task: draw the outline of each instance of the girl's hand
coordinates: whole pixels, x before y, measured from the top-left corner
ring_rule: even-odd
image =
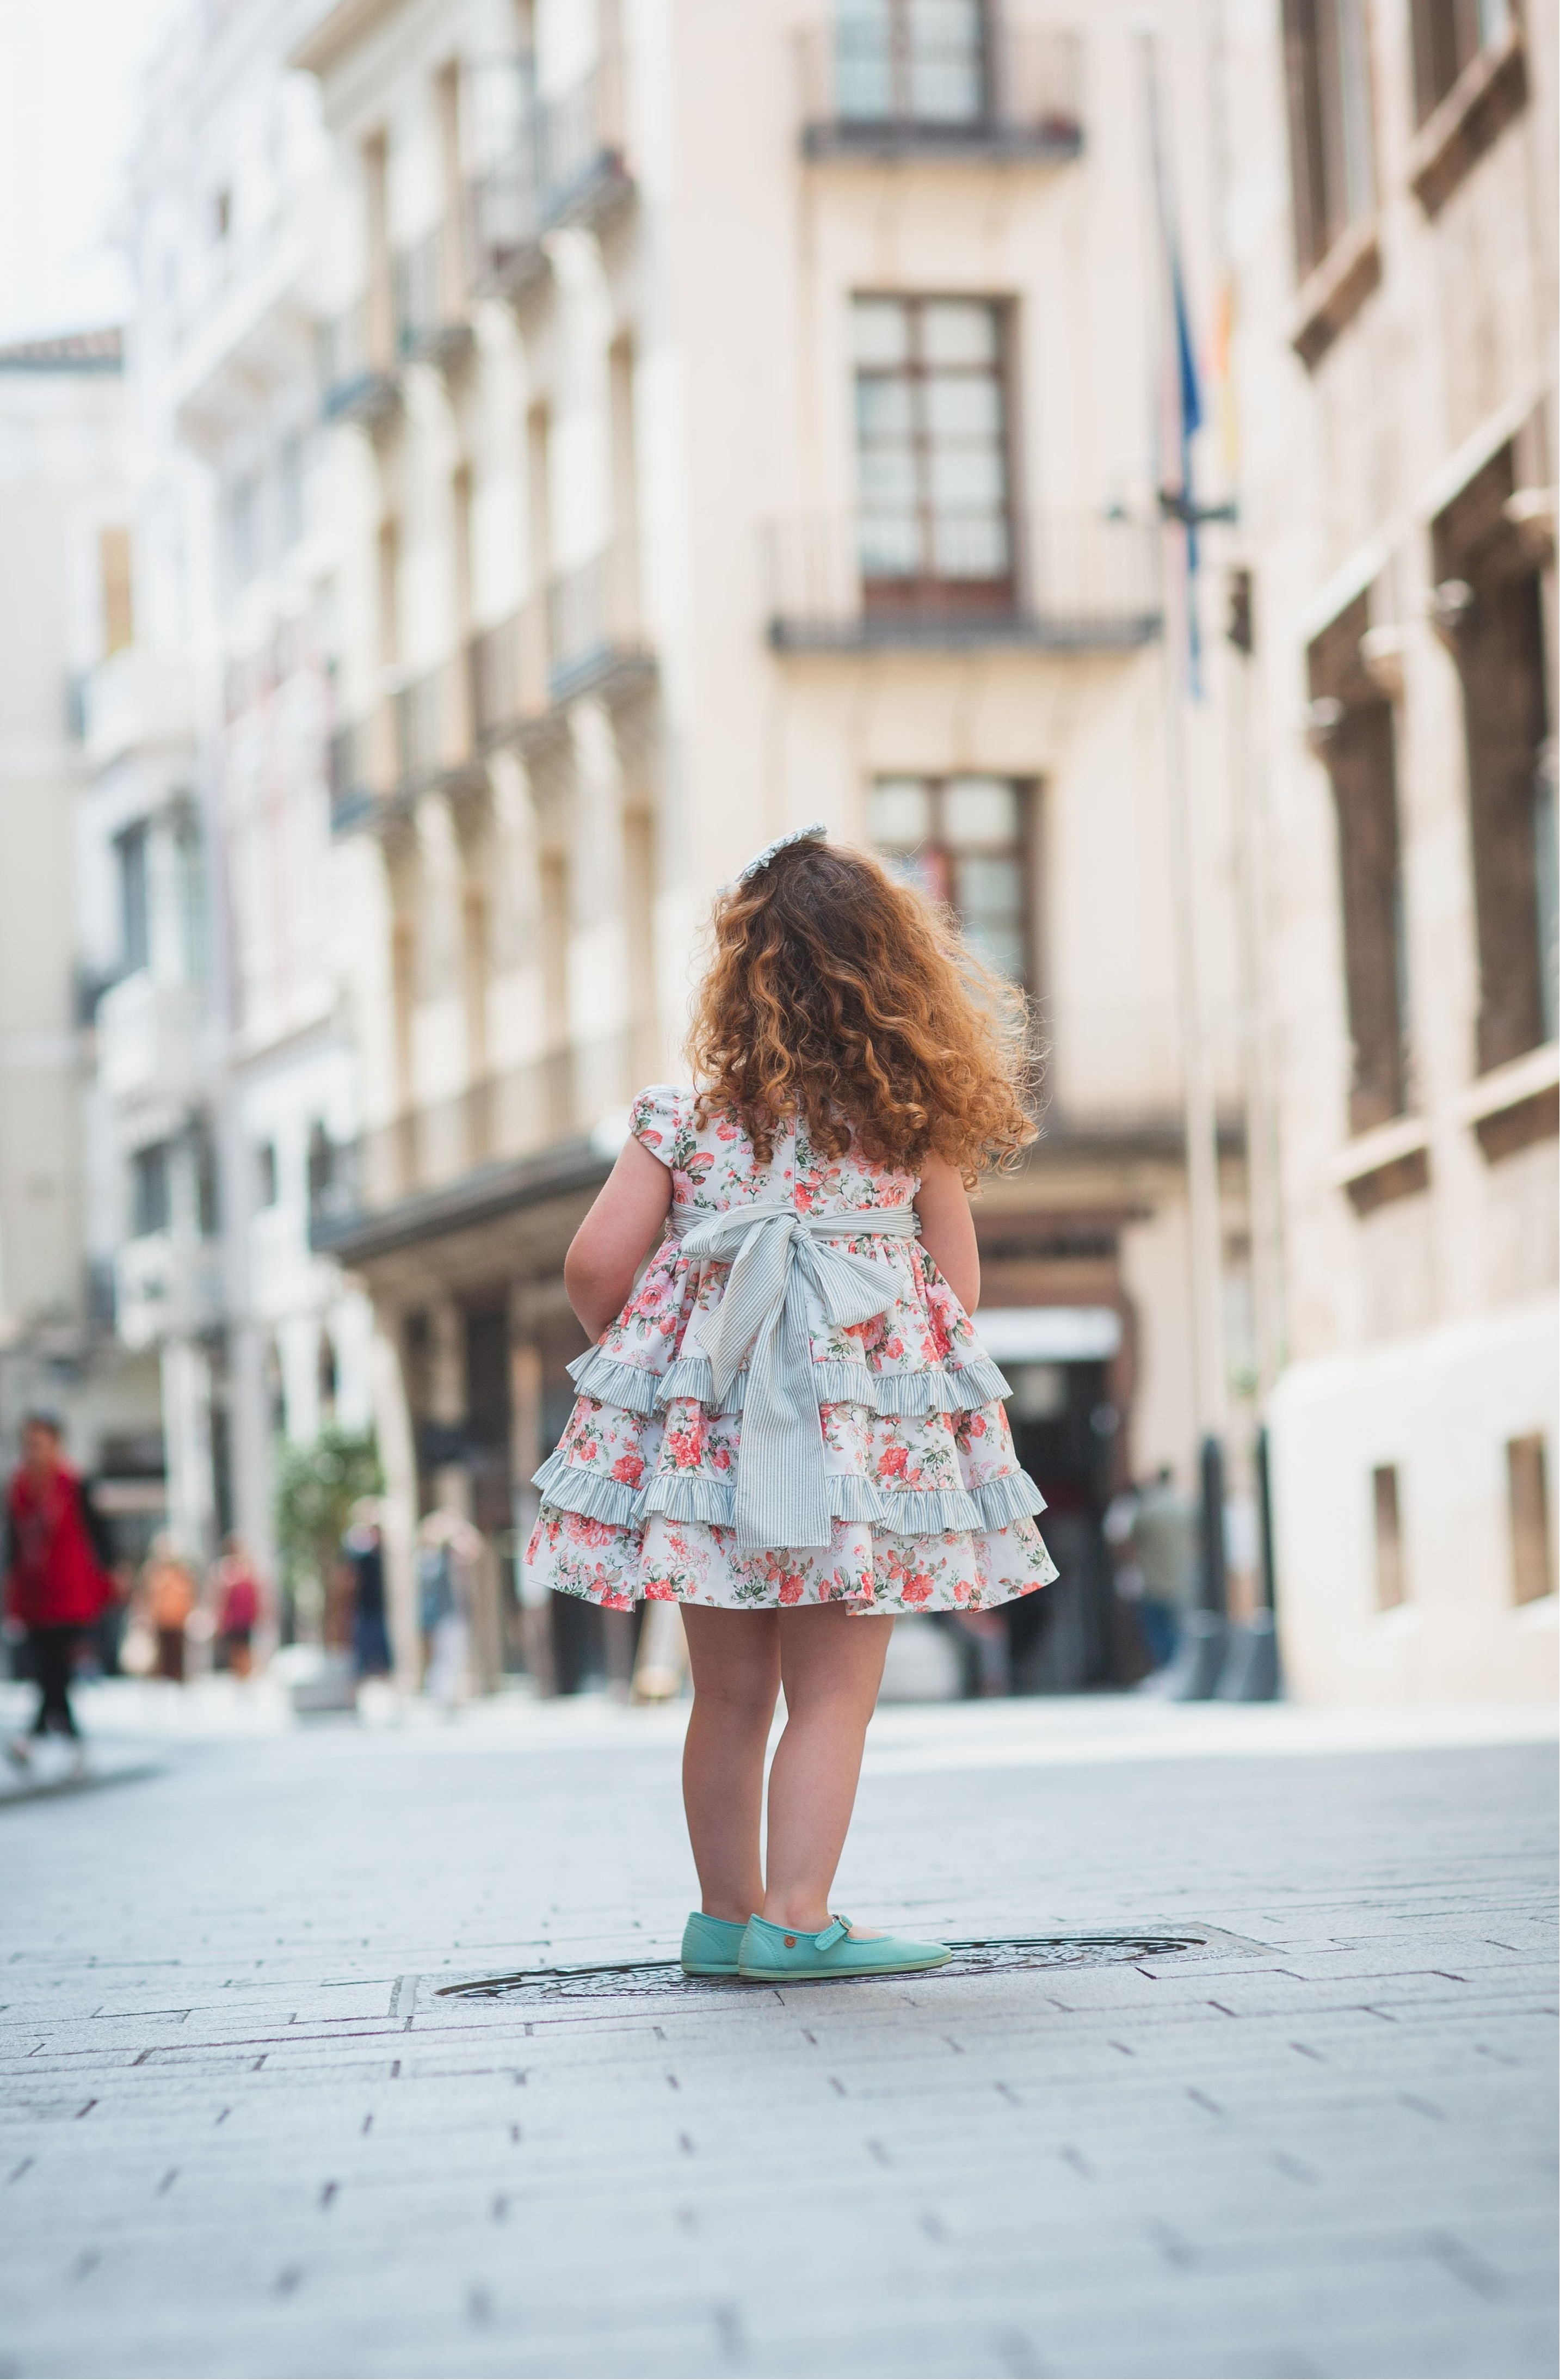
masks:
[[[957,1168],[934,1156],[926,1160],[913,1206],[921,1220],[922,1243],[967,1314],[973,1314],[978,1305],[981,1281],[978,1245],[968,1196]]]
[[[671,1200],[671,1174],[637,1139],[631,1137],[623,1144],[611,1173],[572,1241],[564,1264],[564,1284],[573,1308],[590,1339],[595,1342],[625,1305],[641,1264],[659,1238]]]

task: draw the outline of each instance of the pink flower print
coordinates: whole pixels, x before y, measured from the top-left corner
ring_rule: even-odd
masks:
[[[643,1476],[645,1466],[643,1459],[638,1453],[630,1451],[621,1455],[612,1466],[612,1479],[637,1489]]]
[[[816,1194],[813,1186],[804,1181],[799,1180],[794,1186],[794,1200],[798,1208],[804,1211],[810,1210],[814,1206]]]
[[[678,1600],[675,1588],[668,1579],[650,1579],[644,1582],[642,1591],[646,1600]]]
[[[652,1128],[644,1128],[637,1135],[643,1145],[649,1148],[659,1148],[663,1136],[660,1132]]]
[[[902,1337],[896,1332],[886,1341],[880,1351],[886,1357],[892,1361],[900,1361],[906,1352]]]
[[[928,1601],[934,1590],[934,1582],[930,1575],[923,1572],[905,1577],[901,1589],[902,1599],[908,1606],[916,1607]]]
[[[698,1470],[703,1450],[703,1425],[696,1423],[692,1427],[674,1430],[669,1427],[665,1433],[663,1442],[670,1452],[674,1468],[681,1470]]]
[[[712,1451],[711,1461],[715,1470],[724,1473],[730,1469],[732,1458],[731,1449],[725,1446],[720,1446]]]
[[[798,1604],[804,1598],[804,1580],[801,1573],[782,1573],[779,1583],[779,1599],[782,1606]]]
[[[907,1474],[908,1451],[903,1445],[892,1444],[883,1451],[877,1461],[877,1475],[879,1480],[903,1479]]]

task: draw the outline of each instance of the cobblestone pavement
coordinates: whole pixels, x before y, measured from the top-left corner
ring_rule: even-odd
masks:
[[[442,1985],[523,1968],[671,1954],[689,1896],[676,1804],[677,1714],[535,1713],[514,1721],[163,1745],[156,1776],[0,1813],[0,2374],[1157,2375],[1476,2375],[1492,2380],[1554,2372],[1552,1749],[1453,1726],[1433,1742],[1291,1714],[1042,1705],[883,1714],[838,1902],[924,1934],[1181,1932],[1205,1947],[1130,1962],[821,1986],[517,2000],[439,1998]]]

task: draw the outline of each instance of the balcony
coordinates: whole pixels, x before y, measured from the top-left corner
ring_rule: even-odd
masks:
[[[490,1075],[448,1098],[412,1106],[343,1149],[328,1196],[318,1201],[311,1220],[311,1244],[323,1252],[360,1227],[365,1219],[408,1199],[436,1195],[552,1149],[586,1143],[605,1117],[625,1109],[654,1054],[631,1029],[569,1045],[521,1066]]]
[[[216,1243],[162,1230],[127,1242],[115,1253],[114,1288],[117,1336],[129,1348],[146,1348],[169,1338],[201,1335],[219,1325],[223,1311],[220,1248]]]
[[[984,514],[808,516],[774,525],[765,534],[769,640],[776,651],[826,654],[902,649],[958,651],[1001,648],[1064,652],[1129,651],[1155,638],[1162,624],[1153,529],[1084,515],[1007,518]]]
[[[623,539],[550,581],[544,593],[471,640],[469,686],[478,739],[481,746],[551,734],[562,706],[589,695],[610,702],[627,700],[653,682],[657,664],[643,626],[636,542]]]
[[[96,1015],[99,1077],[109,1095],[124,1107],[155,1101],[180,1107],[193,1099],[199,1088],[203,999],[200,988],[193,983],[160,981],[145,968],[123,978],[102,995]]]
[[[475,745],[470,671],[466,658],[457,655],[405,682],[363,718],[339,726],[329,740],[328,760],[333,831],[349,832],[387,808],[398,808],[440,786],[453,790],[479,769]]]
[[[327,421],[352,422],[373,430],[388,419],[398,410],[402,398],[392,364],[392,329],[388,306],[367,296],[339,316],[320,326],[318,334],[318,367],[323,417]]]
[[[872,162],[913,157],[937,162],[1007,164],[1066,163],[1082,150],[1082,45],[1076,33],[1060,30],[1012,30],[997,21],[982,31],[974,11],[962,39],[956,29],[942,42],[913,28],[911,18],[896,10],[875,20],[842,15],[833,29],[812,34],[804,52],[804,154],[811,158]]]
[[[527,138],[518,148],[467,186],[468,234],[474,287],[481,294],[519,305],[546,283],[550,270],[541,237],[542,225],[534,138]]]
[[[568,225],[599,229],[632,200],[634,185],[623,157],[620,80],[614,61],[601,63],[566,92],[538,103],[537,120],[540,225],[545,231]]]
[[[128,645],[102,662],[86,679],[83,693],[84,744],[87,759],[94,770],[103,769],[127,751],[179,746],[192,741],[195,726],[194,697],[189,672],[183,664],[161,659],[139,645]]]
[[[418,241],[393,258],[392,281],[397,357],[406,360],[423,360],[446,370],[461,360],[472,347],[473,334],[457,294],[465,285],[457,225],[453,223],[437,225]]]
[[[474,286],[481,293],[520,304],[540,288],[550,272],[544,243],[547,233],[569,225],[600,230],[632,200],[635,186],[624,158],[621,127],[621,97],[616,65],[603,63],[562,96],[540,100],[526,92],[521,135],[513,150],[467,186],[467,217]]]

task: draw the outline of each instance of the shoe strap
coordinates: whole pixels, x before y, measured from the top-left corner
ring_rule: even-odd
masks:
[[[814,1948],[821,1953],[830,1949],[842,1939],[848,1938],[850,1931],[850,1920],[838,1916],[832,1916],[828,1927],[814,1937]]]

